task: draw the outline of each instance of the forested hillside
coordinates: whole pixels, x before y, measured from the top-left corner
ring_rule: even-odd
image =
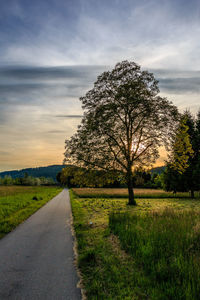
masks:
[[[20,170],[7,171],[3,172],[0,173],[0,177],[9,176],[10,176],[13,178],[19,178],[24,177],[24,174],[28,174],[28,176],[37,177],[43,177],[54,178],[52,179],[56,180],[56,174],[60,171],[61,171],[64,166],[65,165],[50,165],[52,166],[42,167],[32,168],[28,168]]]

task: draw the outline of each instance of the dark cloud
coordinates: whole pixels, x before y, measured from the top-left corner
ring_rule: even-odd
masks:
[[[200,92],[200,77],[198,78],[175,78],[171,79],[169,78],[163,79],[159,79],[159,84],[160,90],[168,93],[179,94],[191,93],[196,94]]]
[[[9,79],[26,80],[34,80],[38,79],[47,80],[54,79],[52,80],[65,79],[81,79],[84,81],[95,76],[96,76],[104,70],[105,70],[105,66],[89,65],[91,66],[77,66],[55,67],[33,67],[29,66],[15,67],[11,66],[6,67],[2,67],[0,70],[0,78]]]
[[[79,98],[88,88],[89,84],[81,84],[74,82],[73,84],[61,83],[32,83],[28,84],[24,83],[20,84],[0,84],[0,105],[1,103],[5,104],[14,103],[17,105],[25,104],[27,105],[40,103],[40,98],[49,100],[53,99],[64,98],[68,99],[71,98]]]
[[[183,95],[188,93],[197,94],[200,92],[200,71],[189,71],[170,69],[171,70],[165,69],[151,69],[150,71],[154,74],[155,78],[159,81],[159,85],[161,92],[163,92],[177,94]]]
[[[93,83],[96,79],[97,75],[101,73],[105,68],[104,66],[80,66],[58,67],[30,67],[32,66],[14,67],[8,67],[0,68],[0,77],[1,81],[0,86],[0,106],[13,105],[41,105],[41,101],[46,102],[59,100],[59,98],[66,99],[76,98],[76,99],[85,94],[86,91],[93,86]],[[159,85],[161,92],[177,94],[193,93],[194,94],[200,92],[200,71],[183,71],[175,70],[156,69],[151,70],[159,81]],[[59,118],[80,118],[83,116],[69,115],[63,115]],[[0,119],[2,119],[2,109],[0,115]]]
[[[41,99],[54,100],[61,98],[69,99],[70,98],[78,98],[86,92],[96,79],[97,75],[102,72],[104,66],[80,66],[58,67],[33,67],[29,66],[23,67],[13,67],[8,67],[0,68],[0,104],[7,105],[13,104],[18,105],[39,105]]]
[[[157,79],[157,77],[160,78],[164,79],[167,78],[200,78],[200,71],[194,70],[186,70],[168,69],[150,69],[148,70],[154,74]]]
[[[67,131],[64,130],[50,130],[45,133],[54,134],[63,133]]]
[[[6,156],[11,153],[7,151],[0,151],[0,156]]]
[[[57,115],[54,117],[59,118],[83,118],[83,115]]]

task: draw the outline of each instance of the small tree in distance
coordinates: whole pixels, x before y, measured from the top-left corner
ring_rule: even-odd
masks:
[[[102,73],[94,84],[94,88],[87,92],[85,96],[80,98],[84,112],[84,116],[82,122],[77,131],[70,139],[66,141],[64,162],[82,167],[88,168],[108,170],[121,172],[125,174],[129,195],[129,204],[134,206],[136,202],[134,198],[133,185],[133,172],[134,168],[149,166],[153,164],[159,156],[158,150],[161,145],[167,146],[171,135],[174,131],[175,126],[178,116],[177,108],[165,98],[159,96],[158,82],[150,72],[141,70],[140,66],[133,62],[124,61],[117,64],[112,71]]]

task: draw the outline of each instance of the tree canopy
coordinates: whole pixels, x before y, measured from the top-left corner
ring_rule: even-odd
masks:
[[[82,122],[77,131],[70,139],[66,140],[65,163],[77,165],[81,167],[108,170],[116,170],[125,174],[129,192],[129,204],[136,204],[134,199],[133,188],[133,169],[137,167],[150,166],[155,162],[159,155],[158,149],[162,145],[169,145],[170,136],[174,130],[178,115],[177,108],[170,102],[166,98],[159,96],[158,82],[150,72],[141,70],[140,66],[133,62],[124,61],[117,64],[113,70],[102,73],[97,79],[92,89],[87,92],[85,96],[80,98],[84,112],[84,116]]]

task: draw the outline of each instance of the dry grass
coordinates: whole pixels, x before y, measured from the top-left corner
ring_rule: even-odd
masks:
[[[121,248],[120,242],[119,238],[115,235],[111,233],[108,238],[108,240],[110,243],[112,247],[112,249],[115,255],[117,255],[122,263],[125,262],[127,261],[125,260],[129,260],[129,262],[131,258],[132,259],[130,255]]]
[[[35,191],[37,188],[40,189],[40,187],[26,186],[1,186],[0,184],[0,197],[11,196],[11,195],[15,195],[23,193],[35,192]]]
[[[77,196],[85,198],[96,197],[104,197],[121,198],[125,197],[124,198],[128,197],[128,192],[127,188],[73,188],[73,190]],[[165,192],[164,190],[158,189],[145,189],[137,188],[135,189],[134,190],[135,196],[138,198],[173,198],[177,197],[181,198],[185,198],[189,197],[189,193],[178,193],[174,196],[173,192]]]
[[[98,194],[114,195],[118,195],[127,196],[128,194],[127,188],[73,188],[73,191],[78,195],[91,194],[94,195],[92,194],[100,195]],[[162,190],[152,189],[141,189],[137,188],[139,189],[134,189],[135,195],[142,194],[152,193],[156,194],[161,193],[167,193]]]

